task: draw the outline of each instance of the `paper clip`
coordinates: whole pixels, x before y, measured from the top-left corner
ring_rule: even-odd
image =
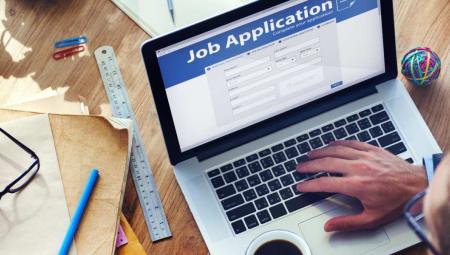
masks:
[[[85,50],[85,47],[83,46],[76,46],[74,47],[73,47],[60,51],[54,53],[53,56],[54,59],[57,60],[63,59],[63,58],[74,55]]]
[[[61,40],[55,43],[54,46],[56,48],[62,48],[70,46],[82,44],[86,44],[88,40],[86,36],[81,36],[77,37],[71,38]]]

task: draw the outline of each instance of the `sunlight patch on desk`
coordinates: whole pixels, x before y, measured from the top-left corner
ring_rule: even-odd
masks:
[[[2,77],[0,74],[0,84],[2,84],[2,92],[0,95],[0,107],[4,105],[9,105],[14,104],[18,102],[22,102],[26,99],[31,97],[42,91],[38,83],[34,80],[35,72],[32,72],[21,78],[17,78],[12,76],[10,77]]]
[[[5,51],[9,54],[14,62],[18,62],[23,59],[24,59],[26,54],[32,51],[32,48],[27,47],[13,37],[12,36],[9,31],[5,28],[4,23],[7,19],[6,14],[6,10],[5,2],[1,0],[0,5],[0,10],[5,10],[5,11],[0,11],[0,28],[1,42],[4,47]]]
[[[31,52],[32,52],[32,48],[27,47],[18,41],[13,37],[11,35],[9,31],[5,31],[4,27],[0,27],[0,32],[2,35],[2,43],[5,49],[5,50],[11,57],[14,62],[18,62],[22,60],[26,57],[25,55]]]

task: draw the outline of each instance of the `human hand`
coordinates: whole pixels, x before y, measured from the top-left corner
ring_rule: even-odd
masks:
[[[374,228],[382,224],[392,221],[401,215],[404,206],[409,199],[427,187],[426,175],[423,167],[412,165],[387,151],[378,147],[356,141],[337,141],[324,148],[312,151],[308,154],[310,161],[298,165],[297,171],[305,173],[332,172],[342,174],[342,177],[323,177],[298,184],[297,189],[301,192],[319,192],[340,193],[357,199],[361,202],[363,209],[360,214],[342,216],[331,219],[325,224],[324,228],[326,232],[341,231],[348,231]]]

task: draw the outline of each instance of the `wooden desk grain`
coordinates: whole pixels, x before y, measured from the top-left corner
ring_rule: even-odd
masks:
[[[50,0],[0,0],[0,103],[10,100],[12,91],[19,91],[24,96],[32,94],[44,89],[69,86],[66,101],[78,101],[80,96],[85,98],[92,114],[100,114],[107,100],[93,54],[96,48],[103,45],[111,45],[115,50],[133,106],[151,164],[154,170],[155,177],[173,233],[173,238],[152,244],[142,214],[132,181],[128,178],[127,189],[123,210],[149,254],[207,254],[207,249],[173,175],[172,169],[167,157],[151,93],[148,87],[146,75],[139,51],[140,44],[150,37],[109,1],[68,0],[64,1]],[[434,49],[441,57],[444,68],[438,83],[428,88],[415,88],[410,85],[406,86],[441,147],[445,150],[449,147],[450,135],[447,131],[450,123],[449,47],[450,43],[450,4],[448,0],[395,0],[395,12],[399,60],[408,49],[420,45],[427,45]],[[54,42],[62,38],[84,34],[89,37],[88,54],[62,61],[54,61],[51,57]],[[406,255],[422,255],[426,253],[423,248],[417,247],[398,253]]]

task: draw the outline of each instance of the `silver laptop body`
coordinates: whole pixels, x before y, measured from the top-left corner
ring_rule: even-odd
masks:
[[[301,194],[294,189],[297,183],[334,174],[328,173],[301,175],[294,170],[296,165],[307,160],[306,152],[325,146],[333,140],[352,139],[370,143],[384,148],[413,164],[421,164],[423,157],[440,151],[439,147],[401,81],[397,77],[392,1],[364,0],[321,0],[317,1],[291,0],[262,0],[143,43],[142,52],[168,151],[177,180],[211,254],[216,255],[244,255],[252,240],[271,230],[285,230],[294,233],[305,240],[314,255],[332,255],[390,254],[420,242],[402,218],[373,230],[344,233],[327,233],[323,231],[325,222],[335,216],[358,213],[358,201],[338,194]]]
[[[391,254],[418,243],[418,239],[402,218],[372,231],[359,231],[351,233],[326,233],[323,229],[325,222],[333,217],[356,212],[354,208],[347,205],[356,205],[350,199],[337,195],[309,206],[238,235],[234,234],[226,215],[208,178],[207,171],[248,154],[279,143],[328,123],[332,123],[341,116],[347,116],[373,105],[383,104],[396,126],[408,150],[398,156],[405,159],[410,158],[420,165],[423,157],[441,151],[411,98],[401,82],[397,80],[392,80],[377,86],[378,93],[351,103],[320,115],[217,156],[201,162],[194,158],[181,163],[174,167],[176,177],[211,254],[245,254],[247,248],[252,241],[261,234],[273,230],[286,230],[297,234],[307,242],[313,254],[322,255],[348,255],[371,254],[376,255]]]

